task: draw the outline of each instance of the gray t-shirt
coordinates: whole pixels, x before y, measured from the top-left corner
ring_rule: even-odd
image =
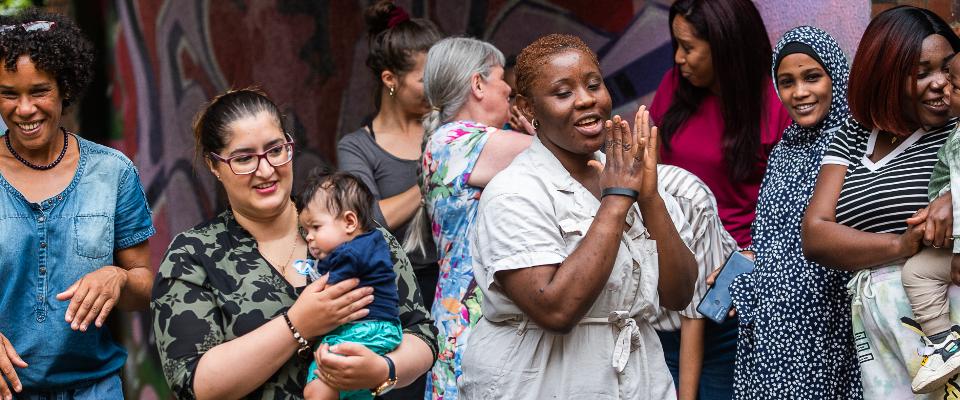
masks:
[[[377,144],[373,135],[365,127],[345,135],[340,140],[337,148],[338,168],[342,171],[348,172],[358,177],[370,188],[375,200],[379,201],[402,193],[418,183],[417,179],[419,160],[410,160],[398,158],[385,150]],[[428,253],[425,258],[410,253],[410,260],[416,270],[423,267],[437,262],[437,255],[435,245],[427,246]],[[374,203],[374,219],[383,226],[387,226],[386,222],[378,203]],[[395,229],[389,231],[402,242],[405,235],[409,222]]]

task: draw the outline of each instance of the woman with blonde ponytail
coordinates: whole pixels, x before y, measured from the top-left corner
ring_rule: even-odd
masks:
[[[416,213],[409,228],[405,242],[408,251],[426,248],[431,236],[438,249],[440,273],[432,313],[439,332],[438,338],[440,352],[427,383],[426,398],[450,400],[457,398],[457,378],[460,374],[460,359],[470,331],[480,317],[480,296],[473,275],[468,233],[475,219],[481,191],[493,176],[510,164],[514,157],[529,146],[532,138],[528,135],[500,129],[508,120],[510,87],[503,79],[504,55],[491,44],[470,38],[449,38],[440,41],[429,50],[424,69],[424,93],[432,108],[423,119],[424,135],[420,180],[423,205]]]

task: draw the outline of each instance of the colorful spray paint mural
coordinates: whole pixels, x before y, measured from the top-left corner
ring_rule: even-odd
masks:
[[[110,32],[110,97],[114,113],[112,145],[124,151],[138,165],[159,234],[151,240],[154,265],[158,264],[172,236],[210,217],[225,204],[211,175],[198,167],[193,151],[192,118],[205,102],[225,89],[259,85],[281,105],[300,149],[294,164],[299,175],[313,166],[334,161],[336,140],[340,133],[351,131],[372,111],[373,78],[364,65],[367,48],[362,13],[366,0],[114,0],[106,7],[113,20]],[[671,65],[672,54],[667,27],[667,11],[670,1],[486,0],[400,0],[412,15],[430,17],[448,34],[465,34],[489,40],[510,55],[544,33],[561,32],[578,35],[597,51],[618,111],[627,114],[640,103],[647,103],[664,71]],[[773,40],[792,26],[811,23],[832,32],[850,55],[870,16],[870,3],[836,0],[756,0]],[[125,374],[128,397],[144,399],[170,397],[159,367],[147,314],[127,316],[124,339],[131,354]]]

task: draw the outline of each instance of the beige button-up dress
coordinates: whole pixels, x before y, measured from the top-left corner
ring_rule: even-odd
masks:
[[[592,223],[600,202],[567,172],[560,163],[536,138],[530,148],[516,158],[512,164],[493,179],[483,192],[473,235],[474,275],[484,294],[483,317],[472,333],[462,360],[463,373],[458,382],[463,399],[674,399],[676,395],[657,335],[648,321],[658,312],[658,256],[655,242],[650,239],[636,206],[627,215],[629,229],[623,233],[614,267],[605,288],[579,325],[566,335],[552,333],[539,328],[505,295],[495,277],[497,271],[562,263],[578,246]],[[677,203],[661,191],[661,195],[682,239],[689,245],[692,236]]]

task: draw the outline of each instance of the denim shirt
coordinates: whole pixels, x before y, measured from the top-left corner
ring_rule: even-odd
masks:
[[[12,343],[15,349],[30,366],[16,370],[26,390],[70,388],[100,379],[117,372],[125,362],[126,352],[111,336],[106,328],[96,328],[93,324],[86,332],[72,331],[64,318],[69,301],[58,301],[55,297],[86,274],[114,263],[114,252],[140,244],[155,233],[151,220],[151,215],[135,166],[120,152],[77,137],[80,151],[78,167],[68,187],[59,194],[38,203],[30,203],[4,177],[0,176],[0,302],[0,330]]]

